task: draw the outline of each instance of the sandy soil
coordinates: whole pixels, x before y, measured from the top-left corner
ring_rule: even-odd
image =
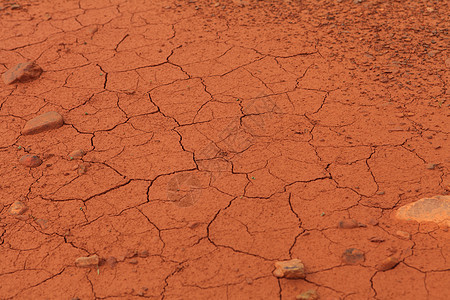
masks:
[[[0,1],[0,74],[20,63],[34,61],[44,71],[35,80],[6,84],[0,81],[0,299],[297,299],[314,299],[314,290],[320,299],[450,299],[450,240],[447,226],[437,222],[419,222],[397,219],[395,213],[401,207],[431,195],[448,195],[450,190],[449,91],[449,6],[447,1],[408,1],[353,0],[319,1],[233,1],[79,0]],[[305,267],[305,279],[278,278],[272,274],[276,262],[299,258]],[[33,133],[33,118],[55,111],[42,132]]]

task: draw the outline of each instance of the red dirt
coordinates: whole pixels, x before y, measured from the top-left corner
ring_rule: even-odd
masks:
[[[0,0],[0,74],[20,63],[33,61],[44,70],[36,80],[0,85],[0,299],[290,299],[319,295],[320,299],[446,299],[450,296],[450,253],[448,228],[440,224],[396,219],[397,208],[426,197],[450,193],[449,92],[448,1],[413,1],[345,0],[327,1],[151,0],[10,1]],[[21,134],[26,122],[52,110],[63,116],[65,125],[32,135]],[[274,277],[275,262],[299,259],[305,265],[306,279],[287,279]],[[21,156],[35,155],[44,162],[32,169],[20,163]],[[88,268],[75,265],[76,258],[92,256],[96,259],[81,259]]]

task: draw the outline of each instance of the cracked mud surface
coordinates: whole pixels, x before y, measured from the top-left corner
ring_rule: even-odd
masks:
[[[398,220],[393,216],[399,207],[431,195],[446,195],[450,190],[449,94],[448,5],[443,1],[195,1],[104,0],[100,1],[19,1],[19,7],[2,0],[0,14],[0,74],[22,61],[35,61],[45,72],[32,82],[0,85],[0,299],[291,299],[308,290],[316,290],[321,299],[449,299],[450,255],[448,228],[437,224]],[[50,110],[61,113],[65,123],[61,128],[32,135],[20,135],[27,121]],[[305,264],[306,278],[293,281],[272,276],[275,261],[298,258]],[[74,263],[77,258],[96,254],[103,260],[98,268],[78,268]],[[25,154],[38,155],[44,162],[36,168],[24,168],[18,161]],[[15,201],[21,201],[27,209],[22,215],[13,215],[8,211]],[[381,270],[380,266],[389,256],[399,260],[393,269]],[[81,148],[87,155],[70,160],[69,153]],[[343,261],[343,253],[354,255]]]

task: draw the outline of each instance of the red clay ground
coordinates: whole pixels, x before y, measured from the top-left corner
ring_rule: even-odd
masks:
[[[315,290],[321,299],[450,299],[450,254],[448,226],[399,220],[394,216],[397,208],[425,197],[448,194],[450,187],[449,96],[448,5],[446,1],[396,1],[354,0],[318,1],[180,1],[107,0],[74,1],[0,1],[0,74],[20,62],[35,61],[45,71],[35,81],[0,86],[0,299],[294,299],[304,291]],[[21,134],[26,122],[50,110],[62,114],[65,124],[59,128],[32,135]],[[305,264],[306,279],[278,279],[272,274],[275,262],[297,258]],[[75,259],[96,254],[100,257],[99,267],[76,267]],[[37,155],[44,162],[36,168],[25,168],[18,160],[25,154]],[[21,201],[28,210],[18,215],[10,214],[15,201]],[[80,159],[68,155],[79,148],[87,153]]]

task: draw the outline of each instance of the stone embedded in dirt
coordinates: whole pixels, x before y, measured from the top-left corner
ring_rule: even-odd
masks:
[[[448,58],[445,60],[445,64],[447,68],[450,68],[450,58]]]
[[[90,27],[88,30],[90,34],[93,34],[97,32],[98,31],[98,27],[96,26],[92,26],[94,27]]]
[[[408,240],[412,237],[411,236],[408,232],[402,231],[398,230],[400,231],[396,231],[395,234],[398,237],[403,239]]]
[[[138,256],[141,258],[145,258],[149,256],[149,251],[147,250],[142,250],[144,251],[139,251]]]
[[[351,264],[355,264],[366,261],[365,260],[365,256],[364,253],[360,250],[355,248],[348,248],[350,249],[346,249],[342,256],[342,258],[345,263]]]
[[[395,256],[392,256],[388,257],[380,263],[377,267],[378,270],[383,271],[389,270],[395,267],[400,261],[401,260],[397,257]]]
[[[75,150],[70,153],[69,154],[69,159],[73,160],[74,159],[81,159],[85,154],[84,150],[80,149],[76,149],[78,150]]]
[[[19,201],[15,201],[10,207],[9,209],[9,213],[12,215],[20,215],[24,213],[27,209],[27,208],[23,202]]]
[[[134,258],[132,260],[131,258],[128,262],[128,263],[133,264],[138,264],[138,260]]]
[[[346,229],[351,229],[359,227],[359,224],[356,220],[352,219],[344,219],[340,221],[339,220],[338,226],[339,228]]]
[[[48,227],[47,222],[48,224],[48,220],[39,218],[40,219],[35,219],[35,222],[43,229],[47,229]]]
[[[301,294],[296,296],[296,299],[299,300],[316,300],[320,298],[315,290],[309,290],[302,293]]]
[[[426,168],[430,170],[434,170],[436,168],[436,164],[431,163],[429,164],[428,164]]]
[[[304,264],[298,259],[291,259],[293,260],[285,261],[279,261],[275,263],[275,268],[276,268],[273,272],[274,276],[279,278],[296,279],[301,279],[306,277],[306,275],[304,269]]]
[[[405,220],[414,220],[418,222],[427,222],[444,223],[444,225],[450,226],[450,196],[439,195],[428,198],[423,198],[415,202],[406,205],[397,210],[396,216],[398,219]]]
[[[115,266],[117,263],[117,259],[115,257],[112,256],[108,257],[105,261],[105,263],[111,267],[111,268],[115,267]]]
[[[99,257],[96,255],[91,255],[93,256],[85,257],[80,257],[76,259],[75,263],[77,267],[85,267],[98,266],[99,262]]]
[[[386,240],[380,237],[372,237],[368,239],[370,240],[368,241],[375,243],[381,243],[385,241]]]
[[[368,224],[373,226],[377,226],[379,223],[379,221],[375,219],[372,218],[368,220]]]
[[[78,167],[78,174],[81,175],[85,174],[87,172],[87,168],[88,168],[86,164],[80,164]]]
[[[132,258],[138,256],[138,251],[134,249],[130,249],[126,252],[125,257],[128,258]]]
[[[36,134],[41,132],[58,128],[62,126],[64,122],[63,117],[57,112],[52,111],[40,115],[28,121],[25,125],[22,131],[22,135],[27,135]]]
[[[2,78],[6,85],[11,84],[15,82],[24,82],[29,81],[35,79],[39,77],[43,71],[40,67],[33,62],[26,62],[24,63],[20,63],[11,68],[2,74]]]
[[[42,160],[37,156],[28,154],[26,154],[19,159],[19,163],[25,166],[30,168],[34,168],[39,166],[42,164]]]

